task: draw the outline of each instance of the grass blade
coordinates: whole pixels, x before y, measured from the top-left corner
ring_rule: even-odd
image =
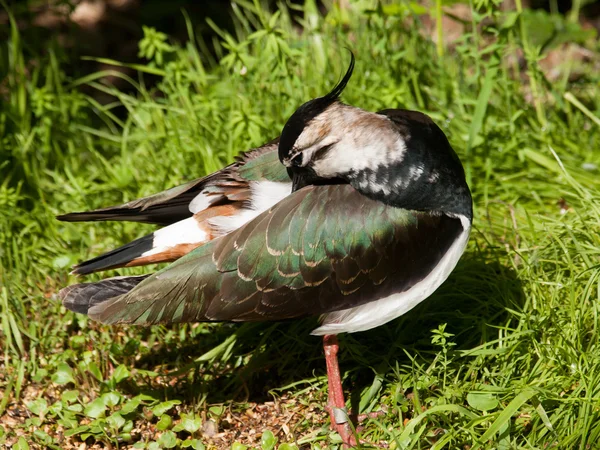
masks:
[[[531,388],[526,388],[517,395],[498,416],[489,428],[479,440],[479,442],[472,449],[476,450],[482,447],[483,443],[493,438],[493,436],[509,423],[512,417],[521,407],[524,404],[534,396],[536,395],[537,391]]]

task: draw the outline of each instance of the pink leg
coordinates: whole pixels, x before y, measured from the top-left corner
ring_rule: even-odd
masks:
[[[329,399],[328,404],[330,415],[332,428],[338,431],[346,448],[352,447],[356,445],[356,441],[348,425],[348,414],[346,409],[337,356],[339,348],[337,337],[336,335],[324,335],[323,341],[328,377],[328,387]]]

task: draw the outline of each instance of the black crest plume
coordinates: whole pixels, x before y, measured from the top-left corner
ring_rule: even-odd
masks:
[[[350,64],[343,78],[329,93],[324,96],[308,101],[298,108],[288,120],[283,128],[279,144],[279,159],[282,160],[289,155],[294,144],[301,133],[308,123],[314,118],[320,114],[328,107],[337,100],[346,86],[352,75],[355,63],[355,58],[353,53],[349,50],[351,57]]]

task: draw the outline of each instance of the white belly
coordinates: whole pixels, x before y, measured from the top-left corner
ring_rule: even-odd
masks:
[[[391,295],[350,309],[332,312],[323,315],[321,326],[311,332],[315,335],[338,334],[345,332],[355,332],[368,330],[384,324],[402,315],[430,296],[449,276],[463,253],[469,237],[471,226],[470,220],[463,216],[459,216],[464,230],[454,242],[429,275],[406,291]]]

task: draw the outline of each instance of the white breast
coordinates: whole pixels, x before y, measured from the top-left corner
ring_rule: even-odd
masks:
[[[463,253],[469,237],[471,226],[470,220],[463,216],[459,216],[464,231],[458,237],[429,275],[406,291],[373,301],[363,305],[349,309],[330,313],[323,315],[322,325],[310,333],[316,335],[337,334],[345,332],[355,332],[368,330],[384,324],[402,315],[430,296],[449,276]]]

